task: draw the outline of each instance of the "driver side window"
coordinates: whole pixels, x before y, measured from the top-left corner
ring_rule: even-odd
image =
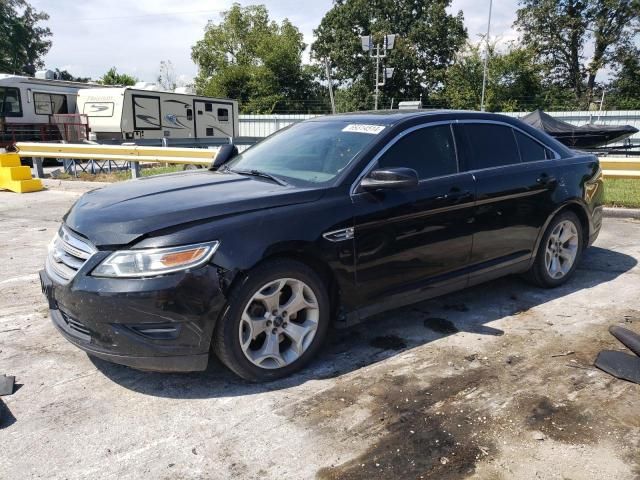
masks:
[[[458,172],[456,153],[452,134],[450,126],[447,124],[421,128],[404,136],[389,148],[378,161],[378,169],[398,167],[405,167],[414,169],[418,174],[420,180],[433,178],[456,173]]]

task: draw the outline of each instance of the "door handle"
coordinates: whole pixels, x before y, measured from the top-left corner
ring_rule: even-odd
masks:
[[[541,185],[551,185],[557,183],[557,179],[553,176],[551,176],[545,173],[543,173],[537,178],[536,182]]]
[[[449,193],[436,197],[436,200],[443,200],[458,201],[462,199],[465,199],[471,196],[471,191],[464,191],[462,192],[457,189],[452,189]]]

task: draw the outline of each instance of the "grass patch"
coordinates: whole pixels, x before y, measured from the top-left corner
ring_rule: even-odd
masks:
[[[640,208],[640,179],[628,179],[604,178],[605,204],[608,206],[632,208]]]
[[[76,177],[67,173],[61,173],[55,178],[65,180],[91,181],[100,182],[117,182],[131,179],[131,172],[127,170],[128,171],[116,171],[109,173],[89,174],[91,173],[82,172]],[[173,165],[166,167],[160,167],[160,166],[141,169],[141,176],[143,177],[178,172],[183,170],[183,165]]]

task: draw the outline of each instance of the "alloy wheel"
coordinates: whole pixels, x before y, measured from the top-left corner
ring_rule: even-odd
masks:
[[[244,308],[239,326],[239,337],[242,350],[247,359],[260,368],[273,369],[285,367],[301,357],[311,344],[317,331],[320,312],[316,295],[310,287],[301,280],[290,278],[282,278],[269,282],[258,289],[250,299]]]
[[[548,238],[545,253],[545,264],[546,270],[550,277],[554,279],[561,279],[570,272],[575,262],[578,253],[579,239],[577,227],[571,220],[563,220],[556,225]]]

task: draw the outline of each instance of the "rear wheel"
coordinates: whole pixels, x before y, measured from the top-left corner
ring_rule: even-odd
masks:
[[[566,282],[573,274],[579,262],[583,248],[583,232],[581,224],[577,216],[572,212],[567,211],[559,214],[550,223],[543,237],[534,263],[527,275],[535,284],[547,288],[553,288]]]
[[[276,260],[264,264],[249,273],[242,283],[230,295],[227,309],[217,325],[214,340],[214,351],[223,363],[242,378],[251,381],[267,381],[287,376],[303,367],[318,351],[327,333],[330,307],[327,290],[320,276],[305,264],[290,260]]]

